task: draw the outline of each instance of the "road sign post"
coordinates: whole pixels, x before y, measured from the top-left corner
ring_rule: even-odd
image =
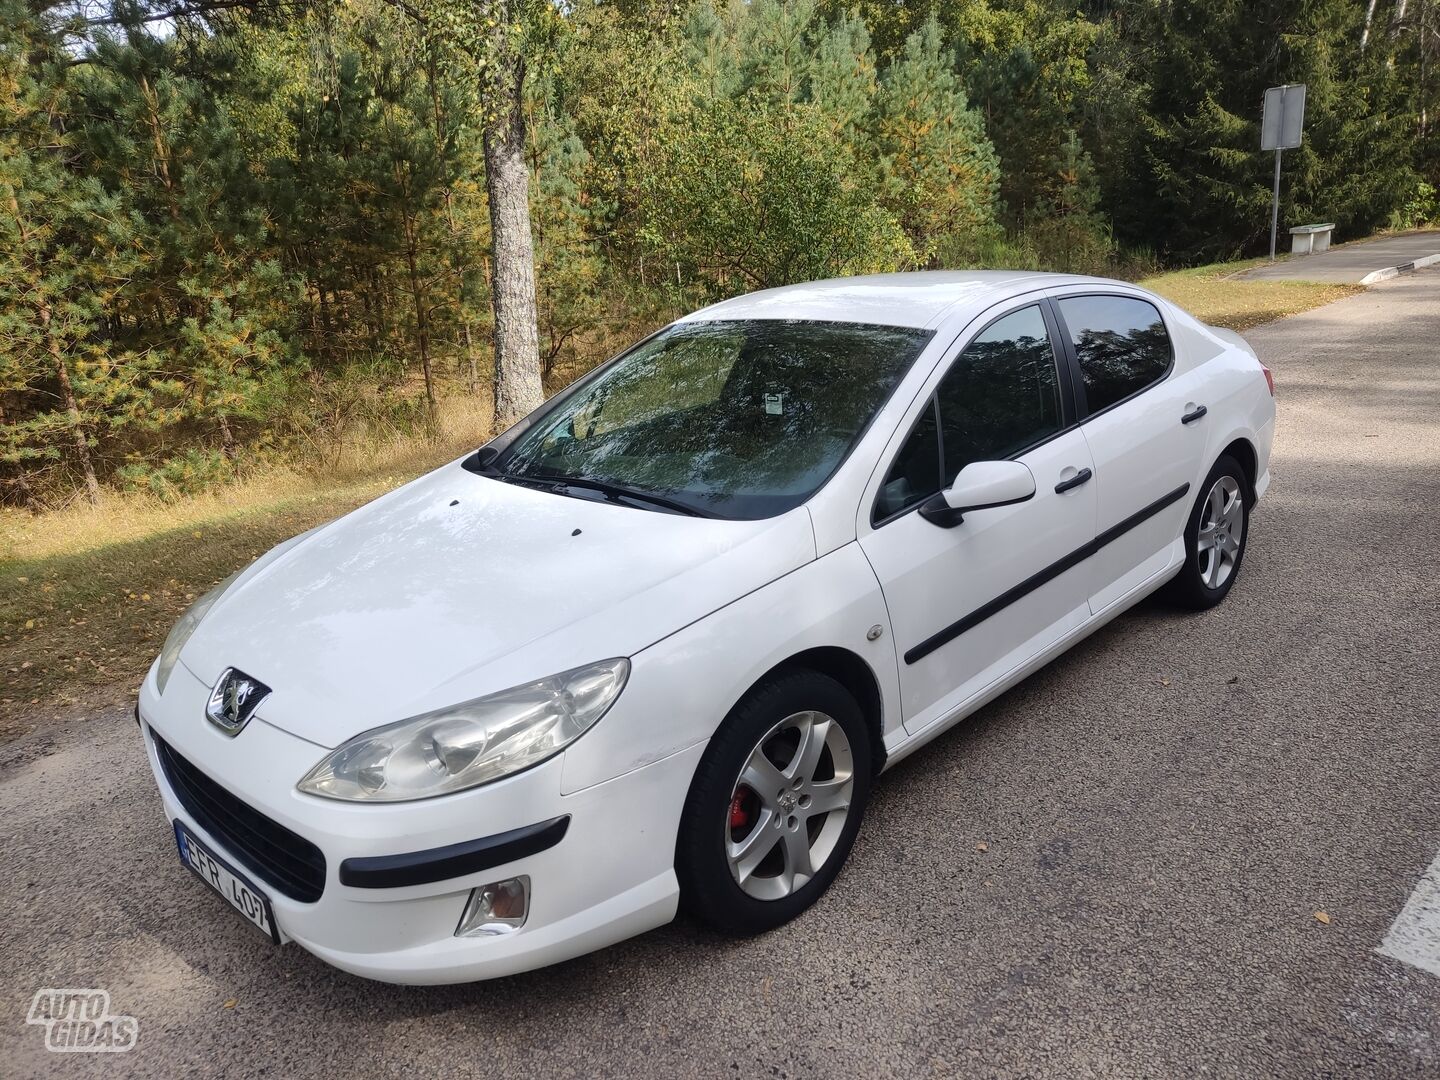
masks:
[[[1298,148],[1301,144],[1306,92],[1306,84],[1287,84],[1266,89],[1263,105],[1261,133],[1261,150],[1274,150],[1275,161],[1272,197],[1272,212],[1270,246],[1270,260],[1275,260],[1278,228],[1278,211],[1282,154],[1285,149]]]

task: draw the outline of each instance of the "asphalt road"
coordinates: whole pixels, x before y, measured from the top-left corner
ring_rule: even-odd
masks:
[[[1332,283],[1359,283],[1371,273],[1393,267],[1409,267],[1415,260],[1440,255],[1440,231],[1431,230],[1395,234],[1376,239],[1357,241],[1333,247],[1321,254],[1301,257],[1289,257],[1245,271],[1241,277],[1268,280],[1298,280]],[[1283,233],[1280,238],[1282,252],[1286,250],[1289,237]]]
[[[1440,272],[1422,272],[1248,335],[1276,373],[1281,406],[1273,491],[1256,516],[1242,579],[1221,609],[1190,617],[1147,604],[1102,631],[883,779],[848,868],[814,912],[758,941],[728,942],[684,922],[556,968],[489,984],[429,989],[391,988],[335,973],[297,948],[274,949],[179,867],[129,716],[113,711],[46,728],[0,750],[0,1076],[561,1076],[1395,1076],[1440,1076],[1440,978],[1374,952],[1440,845],[1440,577],[1436,571],[1440,481]],[[116,1055],[48,1055],[24,1014],[37,987],[103,987],[140,1024],[137,1049]]]

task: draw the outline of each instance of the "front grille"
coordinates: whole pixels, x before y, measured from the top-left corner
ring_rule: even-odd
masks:
[[[325,858],[319,847],[275,822],[236,797],[181,756],[151,729],[158,759],[174,793],[196,822],[259,879],[293,900],[309,903],[321,898],[325,881]]]

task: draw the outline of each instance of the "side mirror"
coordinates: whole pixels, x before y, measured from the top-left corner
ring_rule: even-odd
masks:
[[[920,516],[940,527],[951,528],[963,523],[964,513],[1023,502],[1033,497],[1036,490],[1034,478],[1028,467],[1019,461],[983,461],[971,463],[963,468],[950,487],[927,500],[919,509]]]

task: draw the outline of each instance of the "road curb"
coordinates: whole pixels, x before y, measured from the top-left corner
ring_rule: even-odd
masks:
[[[1364,285],[1371,285],[1433,264],[1440,263],[1440,252],[1416,259],[1412,261],[1385,268],[1372,272],[1361,278],[1359,284]]]

